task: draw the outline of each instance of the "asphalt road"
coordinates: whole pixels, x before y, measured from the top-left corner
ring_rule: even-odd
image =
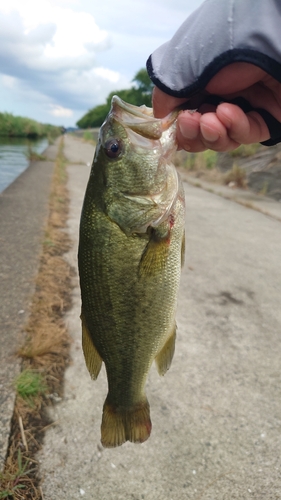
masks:
[[[83,498],[93,500],[235,500],[271,500],[281,499],[281,306],[281,267],[280,263],[281,233],[280,221],[185,183],[187,211],[186,218],[187,248],[178,305],[178,335],[174,360],[168,373],[161,379],[153,366],[148,379],[147,394],[150,402],[153,427],[150,439],[142,445],[127,443],[118,449],[102,449],[100,442],[100,427],[102,407],[106,394],[106,379],[104,368],[97,381],[91,381],[85,366],[81,349],[80,296],[77,279],[73,295],[73,307],[66,319],[73,340],[72,351],[73,363],[66,372],[65,397],[52,411],[53,425],[47,431],[44,448],[38,457],[44,479],[42,487],[45,500],[69,500]],[[69,232],[73,241],[73,247],[67,258],[76,266],[77,239],[80,212],[89,170],[84,164],[89,163],[89,149],[85,155],[80,142],[66,137],[66,155],[73,162],[71,151],[75,151],[74,163],[68,166],[71,207],[69,219]],[[281,203],[273,205],[281,216]]]

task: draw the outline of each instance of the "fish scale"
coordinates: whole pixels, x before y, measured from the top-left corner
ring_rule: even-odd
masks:
[[[97,378],[103,361],[105,364],[108,382],[108,394],[104,404],[101,429],[101,441],[104,447],[119,446],[128,440],[141,443],[149,437],[151,430],[149,406],[145,393],[145,383],[151,364],[155,359],[159,373],[163,375],[169,367],[173,357],[176,331],[175,317],[184,241],[184,194],[182,185],[171,163],[171,157],[176,147],[174,127],[176,116],[161,120],[154,118],[149,108],[140,108],[125,103],[115,96],[112,101],[112,108],[101,129],[81,215],[78,258],[82,304],[82,343],[86,364],[93,379]],[[135,186],[134,177],[138,182]]]

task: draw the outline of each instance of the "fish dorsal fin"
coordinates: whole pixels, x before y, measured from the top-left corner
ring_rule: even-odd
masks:
[[[102,359],[98,353],[94,345],[88,329],[84,318],[83,313],[81,313],[82,329],[82,346],[85,359],[85,362],[92,379],[94,380],[98,377],[102,364]]]
[[[176,331],[176,324],[174,324],[174,327],[171,335],[166,342],[161,350],[157,355],[155,359],[156,364],[158,372],[160,375],[164,375],[166,372],[170,367],[173,357],[175,349]]]

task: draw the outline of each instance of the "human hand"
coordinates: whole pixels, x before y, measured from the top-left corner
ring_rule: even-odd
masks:
[[[195,152],[211,149],[217,151],[227,151],[235,149],[241,144],[247,144],[266,141],[270,138],[268,127],[259,113],[255,111],[244,113],[239,106],[228,103],[222,103],[215,107],[202,103],[195,112],[185,111],[181,112],[178,118],[177,133],[177,138],[179,149]],[[204,96],[211,94],[219,95],[222,99],[231,100],[236,97],[243,97],[255,108],[263,108],[279,121],[281,122],[281,84],[258,67],[250,63],[234,63],[224,68],[213,77],[206,87],[206,93],[199,94],[195,97],[204,101]],[[179,105],[188,100],[172,97],[155,87],[153,95],[153,101],[154,115],[159,118],[164,117]],[[191,108],[194,101],[192,97],[189,101]]]

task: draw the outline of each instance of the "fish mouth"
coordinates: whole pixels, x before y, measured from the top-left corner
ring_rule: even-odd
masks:
[[[128,128],[142,136],[149,139],[158,140],[162,137],[162,133],[170,127],[174,123],[178,116],[178,112],[172,112],[166,117],[162,119],[155,118],[153,114],[153,109],[143,105],[139,107],[125,102],[116,95],[112,97],[110,114],[111,113],[117,121],[121,123],[124,127]]]

